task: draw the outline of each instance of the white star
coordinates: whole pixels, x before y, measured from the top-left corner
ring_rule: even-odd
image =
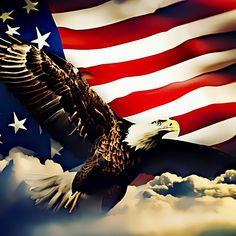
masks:
[[[31,10],[34,11],[32,10],[39,11],[35,6],[39,5],[38,4],[38,2],[32,2],[29,0],[25,0],[25,2],[27,5],[22,8],[25,8],[28,14],[29,14]]]
[[[7,20],[11,20],[15,19],[10,16],[13,12],[15,10],[13,10],[9,12],[4,12],[0,15],[0,19],[4,20],[2,21],[5,22]]]
[[[60,143],[55,141],[56,140],[50,139],[51,145],[51,157],[52,159],[55,155],[59,155],[61,156],[60,152],[63,148]]]
[[[18,119],[15,113],[14,111],[13,115],[14,113],[14,123],[8,125],[14,128],[15,134],[17,133],[19,129],[27,130],[28,129],[24,126],[24,122],[25,124],[26,119],[20,120]]]
[[[21,28],[19,27],[14,27],[14,28],[9,26],[8,24],[7,26],[8,30],[5,32],[10,35],[17,34],[15,35],[20,35],[20,33],[16,31]]]
[[[46,46],[50,47],[48,43],[47,44],[46,40],[49,36],[51,33],[52,32],[45,33],[47,34],[41,35],[41,34],[38,28],[39,27],[36,27],[37,37],[37,39],[30,41],[33,43],[39,44],[38,45],[39,50],[40,50],[44,47],[42,46]]]

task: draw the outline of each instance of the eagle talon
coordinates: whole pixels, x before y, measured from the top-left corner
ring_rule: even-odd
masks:
[[[69,214],[70,212],[71,214],[74,209],[81,195],[81,192],[76,191],[73,195],[70,196],[67,202],[67,204],[66,202],[64,209],[65,207],[66,209],[73,200],[73,203],[69,211]]]

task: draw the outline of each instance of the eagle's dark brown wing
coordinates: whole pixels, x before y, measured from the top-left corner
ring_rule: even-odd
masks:
[[[217,149],[206,146],[188,142],[175,140],[161,139],[156,147],[147,151],[141,153],[140,173],[144,173],[149,174],[154,176],[159,175],[165,172],[169,172],[177,174],[177,175],[186,176],[194,174],[205,177],[210,179],[214,178],[218,175],[229,169],[236,168],[236,156],[232,156]]]
[[[73,67],[73,65],[62,59],[54,55],[48,54],[29,44],[22,43],[22,42],[7,35],[6,38],[0,40],[0,81],[6,84],[7,88],[30,110],[33,116],[42,126],[47,128],[60,141],[63,132],[67,137],[75,133],[82,138],[93,142],[101,135],[109,131],[113,124],[115,116],[109,106],[103,102],[101,98],[90,88],[88,84],[81,76],[77,68]],[[60,123],[60,127],[54,125]]]

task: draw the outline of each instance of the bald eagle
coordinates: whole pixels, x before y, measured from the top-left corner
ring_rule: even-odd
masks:
[[[37,184],[31,182],[31,190],[32,198],[39,202],[48,201],[48,206],[57,208],[70,206],[70,212],[74,209],[81,195],[101,196],[101,206],[103,210],[108,211],[122,199],[129,184],[141,173],[145,173],[155,175],[164,171],[171,171],[181,175],[198,174],[211,178],[229,167],[235,167],[236,162],[234,158],[215,149],[195,144],[173,140],[161,139],[167,132],[179,132],[179,125],[175,120],[167,119],[158,119],[151,122],[135,124],[118,117],[106,103],[91,88],[78,69],[68,62],[55,55],[45,52],[28,43],[23,42],[10,36],[1,38],[0,49],[0,81],[6,85],[7,89],[21,101],[28,109],[36,120],[46,129],[50,132],[53,137],[78,155],[85,155],[85,162],[75,171],[67,171],[61,175],[56,175],[37,179]],[[77,149],[79,145],[89,150],[88,155],[83,148]]]

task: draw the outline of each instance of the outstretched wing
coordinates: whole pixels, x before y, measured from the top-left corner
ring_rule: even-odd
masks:
[[[86,81],[82,77],[78,69],[66,61],[56,56],[39,50],[35,47],[29,44],[22,43],[21,41],[10,36],[6,36],[5,38],[0,40],[0,81],[6,84],[7,88],[30,110],[33,116],[40,124],[51,132],[52,136],[63,144],[65,142],[65,137],[76,135],[93,142],[102,134],[109,131],[112,125],[115,116],[108,105],[104,103],[100,97],[91,89]]]
[[[181,141],[174,140],[162,139],[154,149],[147,151],[142,153],[141,164],[141,172],[153,175],[157,175],[167,171],[183,176],[194,174],[209,178],[215,178],[219,174],[229,169],[236,168],[236,157],[227,154],[221,151],[207,146]]]

